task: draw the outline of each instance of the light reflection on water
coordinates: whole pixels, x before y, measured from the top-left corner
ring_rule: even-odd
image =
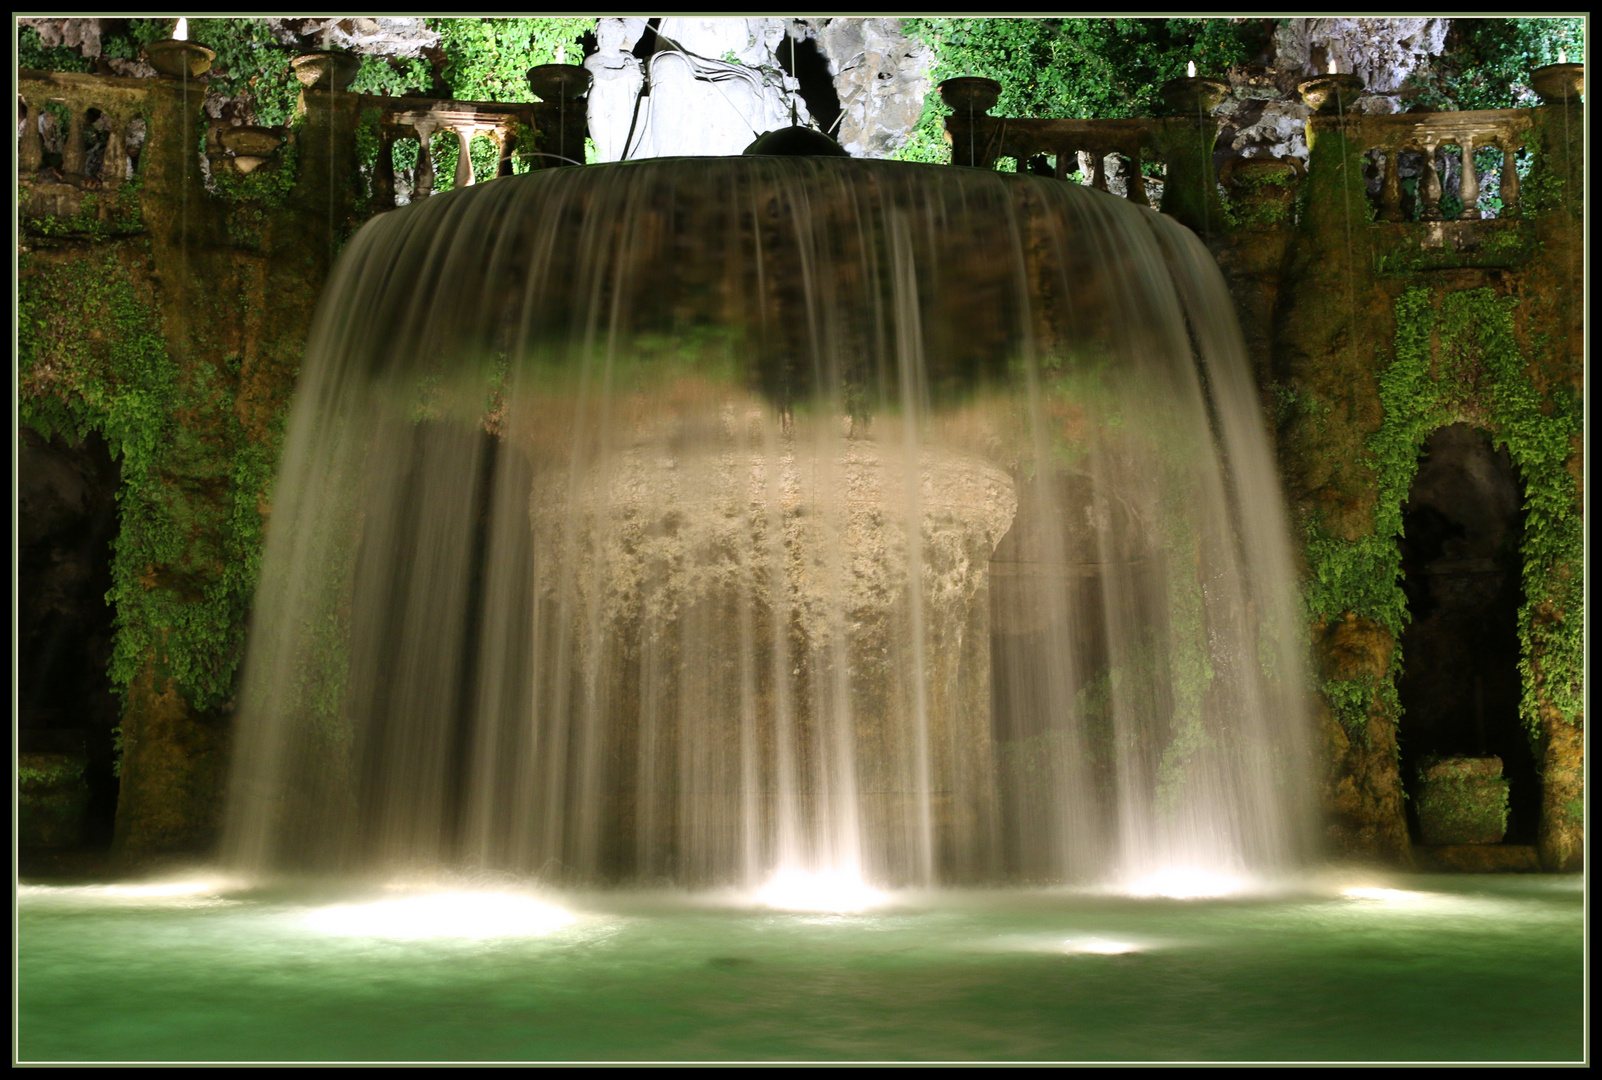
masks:
[[[635,891],[561,894],[516,888],[464,889],[460,882],[313,894],[204,880],[19,887],[19,1044],[23,1060],[554,1060],[584,1059],[1299,1060],[1553,1060],[1580,1054],[1583,895],[1573,878],[1374,878],[1307,881],[1298,889],[1218,899],[1138,899],[1090,890],[985,890],[889,894],[884,905],[860,912],[784,912],[733,894]]]

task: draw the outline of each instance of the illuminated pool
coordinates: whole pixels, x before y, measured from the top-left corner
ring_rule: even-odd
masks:
[[[133,886],[23,886],[18,899],[20,1060],[1070,1060],[1578,1060],[1582,1054],[1583,890],[1578,877],[1414,877],[1327,879],[1283,892],[1185,900],[1040,890],[891,895],[851,913],[784,911],[741,897],[651,893],[533,894],[503,883],[339,893],[236,891],[199,877]]]

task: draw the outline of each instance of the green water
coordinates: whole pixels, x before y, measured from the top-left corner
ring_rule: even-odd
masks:
[[[646,894],[550,897],[573,921],[535,934],[504,933],[480,911],[435,928],[453,936],[417,937],[419,926],[389,926],[378,908],[349,907],[376,897],[203,891],[173,896],[132,895],[103,887],[24,886],[18,897],[18,1052],[20,1060],[1066,1060],[1355,1060],[1574,1061],[1583,1055],[1583,890],[1577,877],[1392,877],[1374,895],[1345,895],[1345,886],[1377,882],[1331,878],[1278,896],[1180,901],[1049,891],[988,891],[901,898],[858,915],[782,913],[715,898]]]

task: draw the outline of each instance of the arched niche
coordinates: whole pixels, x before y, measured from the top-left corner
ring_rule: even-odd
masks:
[[[1399,733],[1403,782],[1416,806],[1419,767],[1431,758],[1499,756],[1509,786],[1508,843],[1534,843],[1540,810],[1540,790],[1530,739],[1519,717],[1520,693],[1518,614],[1522,599],[1520,546],[1523,535],[1522,486],[1506,447],[1494,447],[1487,433],[1461,423],[1440,428],[1428,438],[1403,511],[1402,566],[1411,619],[1401,638],[1403,668],[1398,687],[1402,711]],[[1409,821],[1417,840],[1417,821]]]

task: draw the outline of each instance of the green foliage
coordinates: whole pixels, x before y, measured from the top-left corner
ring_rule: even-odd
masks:
[[[301,86],[293,74],[290,51],[277,44],[263,18],[193,19],[190,24],[190,38],[214,50],[217,54],[208,77],[210,89],[226,97],[244,99],[254,123],[269,126],[285,125],[293,117]]]
[[[935,48],[934,82],[961,74],[995,78],[1003,87],[994,115],[1063,118],[1109,118],[1156,115],[1162,108],[1158,93],[1164,81],[1185,75],[1187,62],[1195,61],[1203,75],[1217,75],[1259,53],[1268,41],[1264,20],[1210,19],[1055,18],[1045,19],[1003,18],[976,19],[938,18],[907,20],[908,29]]]
[[[1533,733],[1543,698],[1572,723],[1583,709],[1583,538],[1573,479],[1567,468],[1572,442],[1580,429],[1581,405],[1571,389],[1559,387],[1545,403],[1531,380],[1515,332],[1513,314],[1518,300],[1483,289],[1438,294],[1419,286],[1396,299],[1393,358],[1378,376],[1383,422],[1367,443],[1377,488],[1373,533],[1351,542],[1311,527],[1305,542],[1309,574],[1305,594],[1310,618],[1328,622],[1350,610],[1399,636],[1408,618],[1398,543],[1403,533],[1402,507],[1415,477],[1420,450],[1431,432],[1483,409],[1495,444],[1506,446],[1525,485],[1525,532],[1522,548],[1525,601],[1520,614],[1521,660],[1524,687],[1521,714]],[[1382,707],[1395,714],[1395,677],[1402,659],[1397,654],[1383,686],[1347,682],[1324,686],[1333,709],[1348,724],[1365,715],[1377,692]]]
[[[19,420],[48,436],[58,433],[74,441],[99,431],[121,464],[122,486],[118,494],[120,529],[113,545],[112,586],[106,599],[115,606],[115,641],[110,673],[113,683],[125,691],[151,657],[196,708],[207,709],[229,699],[243,646],[244,618],[259,567],[262,505],[270,482],[277,446],[243,438],[231,405],[232,369],[219,372],[202,363],[187,371],[172,359],[150,296],[141,294],[114,250],[105,250],[93,268],[78,260],[24,266],[19,285],[18,348]]]
[[[19,27],[17,42],[17,68],[25,70],[88,72],[92,70],[94,64],[76,49],[63,46],[45,47],[37,30],[30,27]]]
[[[1419,77],[1411,84],[1420,101],[1439,107],[1467,110],[1496,109],[1534,104],[1529,89],[1531,71],[1536,67],[1557,62],[1562,49],[1568,62],[1583,63],[1585,51],[1584,18],[1453,18],[1445,51],[1436,74]]]
[[[1417,810],[1426,842],[1445,843],[1495,843],[1504,836],[1507,829],[1509,784],[1498,776],[1478,775],[1477,760],[1457,761],[1449,760],[1425,766],[1420,772]]]
[[[593,29],[594,18],[430,18],[427,25],[440,35],[440,48],[446,57],[442,76],[455,99],[472,101],[527,102],[536,100],[526,80],[529,67],[555,62],[558,45],[577,53],[581,36]]]
[[[1259,54],[1267,44],[1271,20],[1256,19],[1010,18],[921,18],[904,20],[905,27],[935,50],[931,86],[953,76],[985,76],[1001,82],[1002,93],[991,115],[1051,118],[1108,118],[1154,116],[1164,111],[1158,92],[1164,81],[1185,75],[1187,62],[1194,60],[1203,75],[1216,75]],[[906,147],[895,156],[902,160],[941,162],[950,160],[942,136],[945,111],[937,93],[929,94],[923,118]]]
[[[248,174],[241,174],[231,167],[214,170],[211,176],[218,196],[234,201],[255,203],[260,210],[267,211],[282,205],[292,190],[297,179],[298,139],[302,133],[302,125],[298,122],[292,128],[290,137],[271,159]]]
[[[360,94],[393,97],[413,95],[426,95],[432,85],[433,75],[431,67],[422,59],[410,59],[363,56],[358,71],[349,88],[351,92]]]
[[[1515,299],[1497,299],[1489,289],[1449,294],[1441,308],[1440,342],[1443,356],[1455,357],[1458,379],[1471,385],[1475,375],[1487,386],[1496,443],[1506,446],[1525,484],[1525,533],[1522,546],[1525,601],[1520,613],[1521,669],[1524,691],[1520,713],[1533,733],[1537,728],[1542,697],[1573,724],[1583,711],[1584,540],[1574,478],[1567,469],[1573,441],[1581,430],[1582,405],[1570,386],[1558,385],[1547,405],[1525,372],[1526,363],[1517,344],[1512,316]]]

